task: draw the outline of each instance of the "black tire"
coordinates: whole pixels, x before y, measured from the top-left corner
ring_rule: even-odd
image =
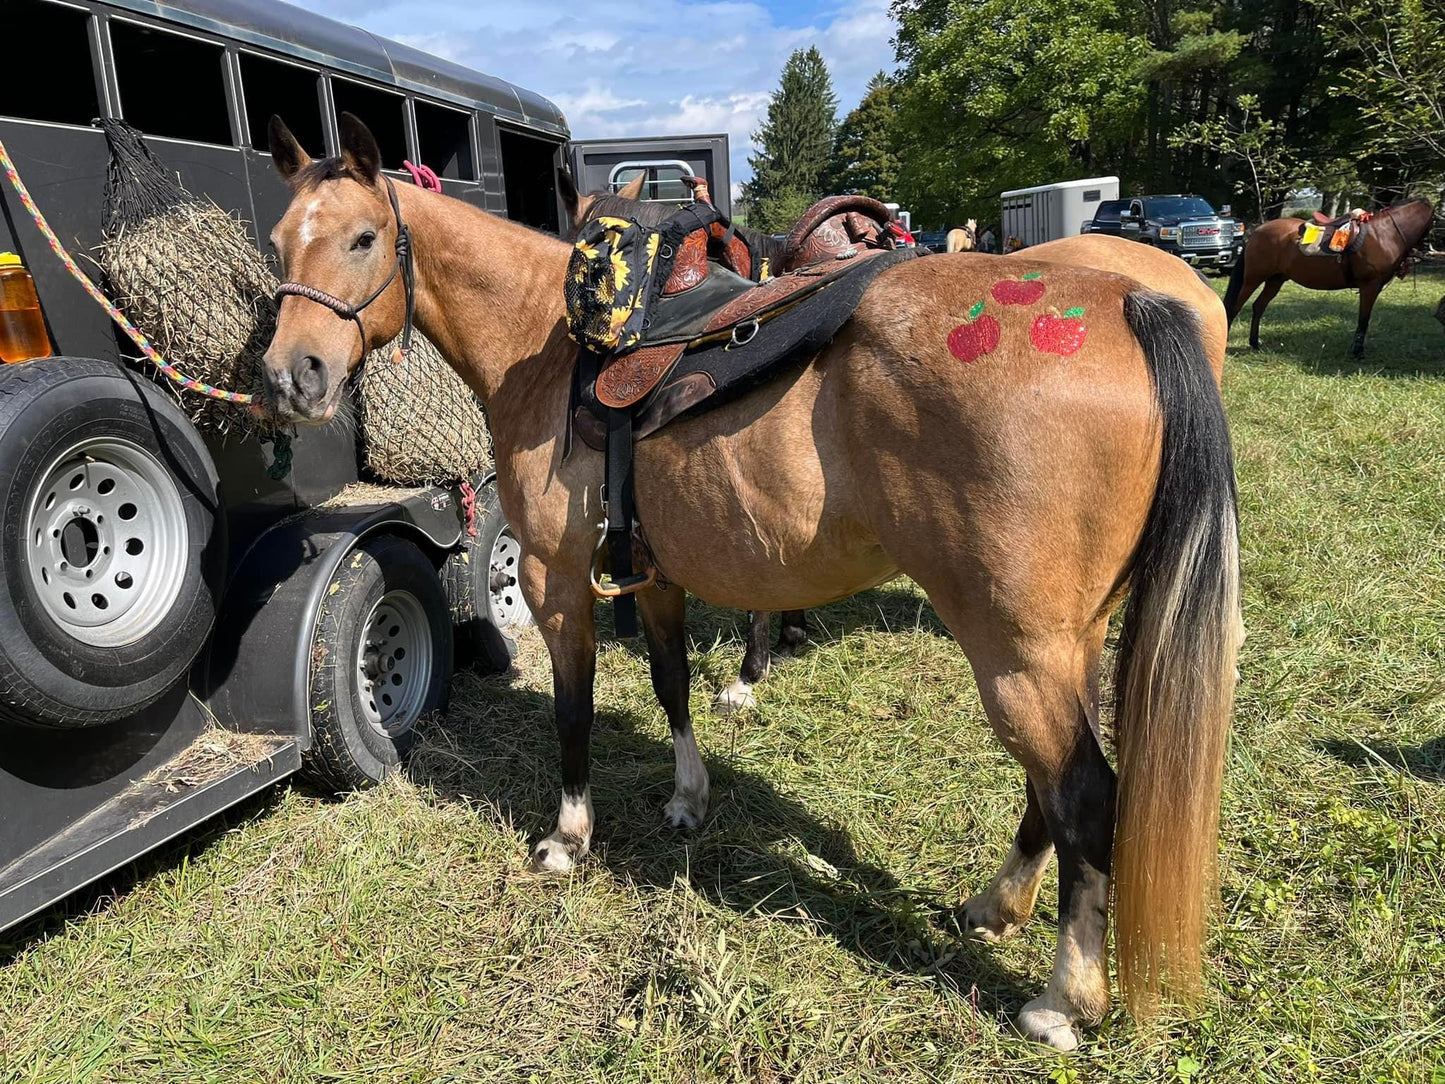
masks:
[[[442,569],[442,580],[450,603],[456,652],[455,664],[458,669],[473,668],[484,673],[501,673],[509,667],[517,652],[516,644],[507,631],[508,627],[501,622],[492,595],[492,559],[499,540],[510,532],[497,498],[494,482],[489,480],[476,485],[477,504],[475,509],[476,537],[464,535],[461,547],[449,555]],[[509,589],[515,592],[515,571],[498,570],[501,576],[512,579]]]
[[[221,596],[226,568],[226,523],[215,468],[200,435],[164,393],[116,364],[91,359],[53,358],[0,367],[0,718],[61,728],[98,726],[131,716],[157,701],[185,675],[210,633]],[[55,485],[56,473],[69,473],[74,463],[72,484]],[[137,500],[115,505],[130,486]],[[101,509],[121,510],[107,520]]]
[[[337,795],[372,786],[399,768],[415,741],[417,720],[422,714],[445,706],[452,671],[453,645],[447,600],[433,564],[415,544],[390,534],[367,539],[345,557],[320,606],[313,638],[310,685],[313,744],[304,756],[303,775]],[[373,630],[376,683],[368,694],[358,662]],[[394,708],[381,700],[396,690],[398,715],[380,723],[373,714]],[[401,640],[413,644],[409,658],[393,654]],[[395,625],[377,619],[398,612],[403,616]],[[417,636],[428,637],[424,658]],[[402,696],[410,706],[401,711]]]

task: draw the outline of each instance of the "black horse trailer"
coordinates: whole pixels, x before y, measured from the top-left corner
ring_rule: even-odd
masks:
[[[13,189],[0,177],[0,251],[16,251],[33,276],[55,355],[0,367],[0,929],[13,924],[278,779],[307,768],[321,785],[343,792],[382,778],[407,752],[419,716],[443,704],[454,664],[507,665],[506,627],[527,617],[513,578],[518,555],[486,478],[477,478],[475,505],[464,488],[363,488],[356,436],[336,426],[297,433],[289,474],[278,479],[272,444],[202,434],[129,356],[135,350],[51,252]],[[93,118],[117,117],[134,126],[189,191],[236,213],[264,239],[289,201],[265,149],[268,118],[280,113],[308,149],[336,153],[338,113],[355,112],[379,139],[386,169],[400,182],[403,159],[430,165],[446,193],[545,230],[561,226],[555,179],[570,134],[558,108],[532,92],[274,0],[3,0],[0,11],[8,90],[0,95],[0,138],[43,214],[77,257],[99,242],[108,145]]]

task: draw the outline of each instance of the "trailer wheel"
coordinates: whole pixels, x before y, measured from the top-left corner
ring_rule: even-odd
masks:
[[[452,610],[458,668],[473,667],[491,674],[507,670],[518,649],[509,632],[532,624],[531,614],[518,588],[517,577],[520,549],[501,510],[492,481],[477,485],[476,537],[464,537],[462,547],[448,557],[442,575]]]
[[[0,718],[66,728],[101,725],[135,714],[157,700],[183,677],[211,632],[226,567],[225,526],[214,465],[198,432],[163,393],[111,362],[58,357],[0,368]]]
[[[310,779],[339,794],[375,785],[398,768],[415,742],[417,721],[424,713],[444,706],[452,673],[452,634],[447,600],[433,565],[417,546],[402,538],[384,534],[365,541],[346,557],[323,599],[317,618],[311,657],[312,748],[306,753],[303,771]]]

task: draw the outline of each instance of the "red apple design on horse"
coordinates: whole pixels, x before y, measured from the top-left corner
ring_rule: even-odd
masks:
[[[952,329],[947,340],[950,351],[961,361],[969,363],[993,352],[1000,343],[1001,330],[997,320],[991,316],[982,314],[986,302],[980,300],[972,307],[962,323]]]
[[[1004,305],[1031,305],[1041,299],[1047,290],[1039,272],[1030,272],[1023,275],[1021,279],[1010,279],[1000,280],[992,286],[991,293],[994,299]]]
[[[1060,314],[1054,309],[1035,318],[1030,329],[1030,341],[1037,350],[1066,357],[1076,353],[1084,343],[1087,331],[1082,319],[1086,309],[1082,307],[1073,307]]]

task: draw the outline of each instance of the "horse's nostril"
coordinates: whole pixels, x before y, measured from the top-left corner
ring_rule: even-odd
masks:
[[[327,373],[325,365],[320,358],[311,355],[307,355],[298,360],[293,367],[293,378],[296,388],[305,398],[314,402],[324,397],[327,387]]]

